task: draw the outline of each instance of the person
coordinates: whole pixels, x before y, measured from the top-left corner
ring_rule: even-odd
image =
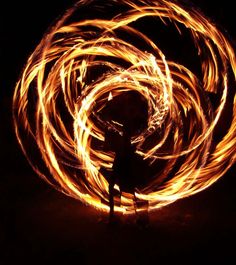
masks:
[[[115,184],[119,185],[120,192],[119,196],[121,197],[122,192],[132,194],[134,201],[134,206],[136,214],[139,207],[146,208],[146,213],[148,213],[147,210],[148,206],[145,202],[137,200],[135,193],[136,188],[140,182],[140,178],[145,177],[143,176],[142,159],[135,152],[135,147],[131,143],[131,132],[129,129],[129,124],[124,122],[123,127],[123,134],[121,135],[112,130],[108,130],[105,134],[105,145],[111,150],[115,152],[115,157],[113,163],[112,169],[110,173],[108,178],[109,188],[109,206],[110,210],[109,215],[109,223],[112,224],[116,222],[116,218],[114,210],[114,199],[116,190],[114,188]],[[139,224],[147,223],[147,214],[144,214],[142,218],[137,219]],[[145,222],[143,221],[145,217]]]
[[[137,154],[135,145],[131,143],[131,138],[146,129],[148,125],[148,106],[147,101],[143,98],[141,94],[136,91],[128,91],[109,99],[104,108],[102,108],[96,116],[99,119],[103,129],[105,128],[105,138],[104,151],[111,151],[115,153],[112,169],[109,171],[104,169],[104,175],[108,181],[109,185],[109,204],[110,210],[109,219],[111,223],[115,220],[114,205],[114,197],[117,201],[118,206],[122,193],[128,193],[133,196],[135,211],[138,213],[140,209],[148,209],[148,203],[138,200],[135,195],[136,188],[142,189],[145,185],[145,181],[148,180],[149,169],[149,165],[147,165],[147,161]],[[115,187],[116,183],[119,187],[119,192]]]

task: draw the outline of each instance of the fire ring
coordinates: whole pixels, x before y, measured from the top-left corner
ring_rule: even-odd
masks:
[[[236,158],[236,98],[235,94],[236,60],[234,50],[227,38],[215,25],[200,12],[192,7],[187,7],[177,2],[161,0],[155,1],[142,0],[138,1],[110,0],[109,5],[99,6],[91,1],[84,0],[77,3],[65,13],[45,35],[28,60],[21,77],[16,86],[13,101],[14,124],[17,137],[23,151],[37,174],[60,191],[100,210],[108,211],[109,192],[107,179],[101,172],[100,168],[111,169],[114,158],[114,153],[95,148],[94,141],[103,144],[105,135],[105,128],[110,127],[122,134],[117,124],[101,119],[98,113],[124,93],[133,91],[138,94],[146,101],[148,108],[147,126],[132,138],[132,144],[137,145],[136,153],[151,165],[163,160],[163,168],[158,173],[154,172],[152,178],[145,187],[136,190],[136,197],[149,203],[150,210],[158,209],[179,199],[192,195],[205,189],[215,182],[232,166]],[[200,73],[196,73],[185,65],[169,60],[157,43],[137,25],[146,19],[152,19],[161,24],[163,28],[174,27],[177,33],[187,32],[191,37],[193,46],[199,59]],[[115,208],[118,212],[133,213],[134,203],[129,193],[124,193],[120,204],[116,203]],[[218,139],[215,134],[226,108],[231,108],[231,116],[223,136]],[[92,6],[96,10],[105,13],[106,9],[114,6],[112,16],[107,19],[101,16],[95,17],[96,12],[92,12],[92,18],[85,17],[83,10]],[[214,105],[209,95],[214,95],[215,99]],[[152,36],[159,34],[153,31]],[[38,152],[38,156],[32,153]]]

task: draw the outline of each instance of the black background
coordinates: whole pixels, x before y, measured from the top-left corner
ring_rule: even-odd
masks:
[[[128,223],[112,229],[106,225],[106,216],[54,190],[37,177],[26,161],[16,141],[12,124],[11,104],[14,87],[29,54],[33,51],[47,28],[65,9],[71,5],[74,1],[59,0],[54,2],[45,0],[28,2],[24,0],[15,2],[10,1],[0,4],[0,115],[0,199],[0,264],[73,264],[127,264],[201,264],[234,264],[236,260],[235,245],[236,219],[235,166],[230,169],[226,175],[208,189],[194,196],[179,201],[154,213],[150,218],[150,226],[147,230]],[[226,0],[222,2],[195,0],[197,6],[231,36],[234,43],[236,39],[236,31],[234,25],[235,16],[232,1]]]

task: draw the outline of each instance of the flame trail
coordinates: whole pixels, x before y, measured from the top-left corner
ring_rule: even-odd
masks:
[[[102,151],[93,147],[93,141],[104,142],[104,128],[111,127],[122,135],[121,124],[100,119],[98,113],[105,108],[106,104],[127,91],[136,91],[148,102],[148,127],[138,135],[133,136],[132,141],[137,147],[137,153],[152,164],[160,160],[165,162],[164,168],[144,187],[136,192],[137,199],[148,201],[150,209],[156,209],[188,196],[204,190],[220,178],[232,166],[236,158],[236,97],[235,93],[236,61],[234,50],[230,43],[217,27],[196,9],[184,6],[176,1],[120,0],[118,4],[115,0],[108,1],[110,5],[123,6],[124,11],[115,15],[110,19],[99,18],[83,19],[81,8],[91,5],[91,1],[83,0],[67,11],[47,33],[29,58],[19,81],[16,86],[13,101],[14,124],[17,137],[22,149],[35,171],[46,181],[64,193],[102,210],[109,211],[108,183],[100,168],[111,169],[115,153]],[[163,28],[173,24],[181,35],[183,27],[190,34],[198,54],[202,73],[196,74],[185,66],[173,61],[168,60],[156,43],[134,25],[146,18],[161,21]],[[231,97],[232,114],[226,131],[221,139],[215,140],[214,134],[228,104]],[[130,193],[123,193],[121,205],[116,203],[115,210],[126,213],[133,213],[133,201]],[[38,150],[48,170],[44,169],[39,160],[33,156],[32,149]],[[128,39],[135,39],[150,49],[144,50]],[[213,108],[209,97],[210,93],[216,95],[218,99]],[[159,138],[153,137],[158,130]],[[150,144],[146,144],[147,139],[152,139]]]

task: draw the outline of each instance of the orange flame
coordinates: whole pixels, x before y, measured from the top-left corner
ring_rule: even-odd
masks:
[[[109,211],[108,202],[109,198],[107,181],[100,171],[101,166],[109,170],[112,166],[114,156],[112,152],[102,152],[93,148],[92,140],[104,141],[104,131],[92,120],[97,103],[101,110],[107,103],[125,91],[137,91],[148,101],[148,128],[139,135],[132,138],[132,143],[138,146],[137,153],[145,159],[166,161],[161,178],[167,180],[160,186],[157,179],[152,180],[145,188],[136,192],[137,198],[148,201],[150,210],[159,208],[177,200],[204,190],[220,178],[236,160],[236,100],[235,91],[232,92],[234,98],[232,120],[223,138],[212,148],[213,133],[226,106],[226,102],[229,91],[229,71],[236,79],[236,60],[234,50],[224,35],[206,18],[199,11],[181,6],[178,2],[159,0],[152,2],[147,0],[131,1],[120,0],[121,4],[126,6],[128,11],[116,16],[112,20],[96,19],[68,22],[76,11],[88,1],[84,0],[68,11],[44,37],[28,60],[20,80],[16,85],[13,102],[14,120],[16,135],[25,155],[32,161],[26,145],[28,137],[34,140],[53,179],[43,173],[33,161],[31,165],[38,174],[52,185],[66,194],[102,210]],[[143,33],[132,27],[132,23],[146,17],[155,17],[165,24],[165,19],[169,19],[174,25],[182,25],[189,31],[197,48],[202,67],[202,78],[197,76],[184,66],[168,60],[156,44]],[[147,44],[152,52],[145,52],[119,36],[118,30],[135,36]],[[131,194],[124,193],[120,204],[116,203],[114,210],[125,213],[132,213],[134,208]],[[147,148],[143,142],[163,126],[166,132],[156,141],[152,141],[152,145]],[[207,99],[206,92],[212,92],[220,96],[218,107],[214,110]],[[102,75],[90,82],[88,77],[91,71],[99,66],[106,70]],[[60,110],[61,103],[68,113],[73,129],[69,130]],[[184,157],[181,165],[171,179],[167,178],[179,157]],[[188,118],[188,135],[183,135],[183,116]],[[34,116],[32,122],[32,114],[29,105],[33,103],[29,93],[34,95]],[[168,151],[162,149],[170,137],[173,144]],[[113,61],[115,57],[129,65],[127,68]],[[109,125],[104,121],[100,121],[105,126]]]

